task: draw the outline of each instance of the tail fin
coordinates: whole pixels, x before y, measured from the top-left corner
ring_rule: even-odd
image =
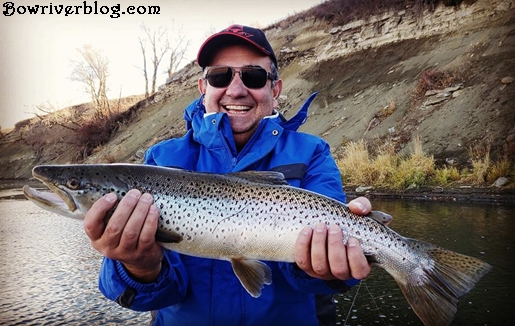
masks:
[[[418,281],[411,281],[405,282],[396,278],[397,283],[414,311],[426,326],[439,326],[450,325],[457,310],[457,304],[460,297],[470,291],[474,286],[492,267],[488,264],[478,259],[457,253],[423,242],[409,239],[418,243],[429,255],[433,260],[431,266],[421,266],[424,270],[423,276],[418,278]]]

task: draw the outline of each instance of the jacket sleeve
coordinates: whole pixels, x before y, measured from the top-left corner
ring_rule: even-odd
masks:
[[[346,203],[346,196],[343,189],[340,172],[330,152],[329,146],[325,141],[321,140],[314,153],[312,159],[309,163],[305,174],[300,186],[301,188],[313,191],[327,196],[342,202]],[[308,292],[320,294],[342,293],[359,282],[359,280],[353,279],[345,281],[333,280],[335,281],[326,281],[310,277],[293,263],[280,263],[280,267],[287,280],[293,287],[302,292]]]
[[[155,282],[146,284],[137,282],[130,277],[121,263],[104,257],[100,271],[99,284],[99,288],[104,295],[108,298],[127,308],[138,311],[147,311],[161,309],[165,307],[179,302],[185,297],[187,288],[188,278],[185,268],[180,258],[179,254],[169,251],[165,251],[162,269],[158,278]]]

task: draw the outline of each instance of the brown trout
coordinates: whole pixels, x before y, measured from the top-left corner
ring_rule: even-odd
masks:
[[[229,261],[244,288],[254,297],[258,297],[264,285],[272,282],[271,269],[259,260],[271,261],[294,262],[294,245],[302,228],[321,222],[340,226],[344,234],[344,243],[351,236],[357,238],[370,262],[385,269],[395,279],[414,311],[425,325],[450,325],[456,312],[458,299],[472,289],[477,281],[491,269],[490,265],[478,259],[453,252],[429,243],[401,236],[388,227],[371,218],[354,214],[343,203],[322,195],[288,185],[282,174],[275,172],[242,172],[223,175],[193,172],[177,169],[144,165],[120,164],[99,165],[72,165],[36,166],[33,170],[33,176],[47,185],[56,194],[40,192],[27,186],[23,189],[26,197],[44,209],[69,217],[82,218],[94,202],[107,193],[115,192],[120,199],[131,189],[135,188],[152,195],[161,214],[156,239],[163,247],[183,254]]]

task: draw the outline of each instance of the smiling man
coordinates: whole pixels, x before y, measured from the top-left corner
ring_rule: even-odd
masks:
[[[100,289],[109,298],[130,309],[142,311],[153,311],[153,325],[330,325],[335,323],[336,317],[332,295],[346,290],[368,275],[370,268],[358,242],[351,238],[345,246],[340,227],[321,224],[307,227],[300,232],[295,247],[295,263],[264,262],[272,269],[272,284],[264,287],[261,297],[253,298],[247,293],[234,274],[230,262],[193,257],[163,250],[154,240],[159,213],[150,195],[132,189],[121,201],[107,224],[103,222],[104,217],[113,206],[116,196],[107,195],[95,203],[84,219],[85,231],[91,240],[92,246],[105,256],[100,273]],[[207,39],[199,50],[197,60],[203,72],[198,84],[201,96],[187,107],[184,114],[188,130],[184,137],[165,141],[155,145],[146,152],[144,163],[210,173],[230,173],[253,170],[282,172],[289,184],[323,194],[340,201],[346,200],[339,173],[327,143],[318,137],[296,131],[307,117],[307,109],[315,95],[310,97],[293,118],[287,121],[277,110],[282,84],[277,67],[277,59],[263,31],[245,26],[233,25]],[[370,203],[364,198],[358,198],[348,204],[355,213],[364,214],[370,212]]]

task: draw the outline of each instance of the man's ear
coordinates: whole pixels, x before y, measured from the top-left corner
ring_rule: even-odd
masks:
[[[205,79],[201,78],[199,78],[198,83],[198,88],[201,95],[202,93],[202,95],[206,93],[207,83],[207,81]]]
[[[274,107],[275,109],[278,105],[278,99],[281,93],[282,89],[282,80],[280,79],[276,81],[275,82],[272,90],[273,92],[274,103]]]

